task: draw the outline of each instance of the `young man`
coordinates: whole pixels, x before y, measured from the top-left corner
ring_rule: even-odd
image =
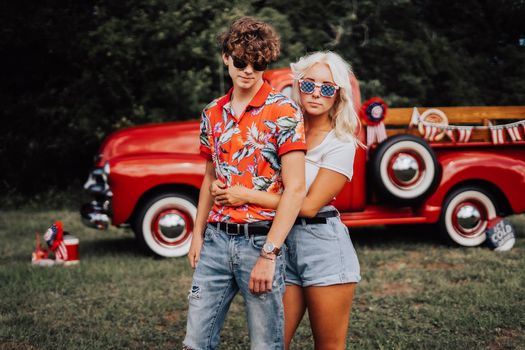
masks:
[[[223,59],[233,83],[233,88],[224,96],[215,100],[203,110],[201,124],[201,152],[207,159],[205,176],[201,188],[192,242],[188,257],[190,264],[195,269],[189,300],[187,331],[184,343],[186,349],[216,349],[219,342],[219,333],[233,297],[239,292],[244,298],[252,349],[283,349],[284,325],[282,298],[284,291],[284,258],[281,252],[281,247],[297,216],[305,195],[305,165],[304,154],[306,150],[302,115],[295,103],[274,91],[261,77],[269,62],[277,60],[279,52],[279,39],[273,28],[267,24],[249,17],[244,17],[233,22],[228,30],[220,37]],[[215,204],[209,189],[214,179],[219,179],[228,186],[242,186],[282,194],[277,211],[250,204],[238,207]]]

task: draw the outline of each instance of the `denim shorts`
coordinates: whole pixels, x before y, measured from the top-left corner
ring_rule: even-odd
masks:
[[[312,286],[326,286],[347,283],[356,283],[360,281],[360,267],[356,252],[351,241],[347,227],[341,221],[339,217],[327,218],[327,224],[308,224],[294,225],[286,240],[287,252],[286,277],[286,284],[298,285],[303,287]],[[322,208],[319,212],[335,210],[331,205]]]
[[[231,303],[235,295],[240,291],[245,303],[251,349],[284,349],[284,311],[282,301],[285,288],[284,274],[285,268],[285,259],[283,255],[279,255],[276,259],[275,273],[271,292],[256,295],[250,292],[248,286],[251,271],[260,254],[263,245],[267,237],[263,235],[229,235],[212,224],[208,224],[205,232],[203,245],[199,261],[194,272],[192,284],[189,294],[189,306],[186,336],[183,343],[189,348],[198,350],[209,349],[216,349],[220,341],[219,334]]]

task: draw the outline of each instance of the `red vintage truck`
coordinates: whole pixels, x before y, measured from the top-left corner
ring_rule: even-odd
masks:
[[[478,246],[486,240],[485,231],[490,220],[497,217],[525,212],[525,111],[525,107],[460,107],[430,108],[385,108],[386,112],[384,140],[373,142],[366,148],[359,148],[356,155],[353,180],[347,183],[335,200],[335,205],[341,213],[341,219],[349,227],[375,225],[435,224],[448,240],[463,246]],[[131,226],[140,245],[148,251],[163,257],[174,257],[186,255],[190,245],[198,195],[205,168],[205,161],[199,154],[199,124],[197,120],[137,126],[117,131],[105,139],[96,157],[95,166],[84,187],[93,197],[92,201],[81,206],[81,217],[87,226],[105,230],[109,224],[117,226]],[[292,82],[289,69],[279,69],[266,72],[264,77],[277,90],[289,95]],[[369,141],[373,122],[361,128],[359,136],[363,144]],[[355,106],[361,106],[359,87],[356,79],[352,77]]]

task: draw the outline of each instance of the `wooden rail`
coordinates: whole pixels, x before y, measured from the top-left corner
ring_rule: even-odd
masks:
[[[525,106],[496,106],[478,107],[470,106],[468,107],[419,107],[417,108],[420,115],[425,111],[432,108],[441,110],[447,117],[449,125],[471,125],[475,126],[486,125],[491,121],[494,124],[505,124],[505,120],[512,121],[525,119]],[[409,127],[414,108],[389,108],[385,122],[387,129],[387,136],[403,133],[407,133],[421,136],[417,127]],[[486,129],[473,129],[470,140],[472,142],[491,142],[490,131]],[[450,142],[445,136],[441,142],[445,143]]]
[[[486,120],[499,120],[503,119],[514,120],[518,120],[525,119],[525,106],[489,106],[485,107],[473,106],[467,107],[417,107],[420,114],[428,109],[433,108],[438,109],[445,113],[450,125],[458,124],[477,125],[484,125]],[[407,126],[409,125],[414,108],[388,108],[387,115],[385,122],[386,125]]]

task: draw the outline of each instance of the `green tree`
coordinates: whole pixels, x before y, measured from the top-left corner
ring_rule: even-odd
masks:
[[[234,19],[244,15],[256,16],[274,25],[281,35],[283,55],[272,67],[287,66],[309,51],[332,50],[339,53],[351,63],[360,82],[363,98],[381,96],[392,106],[497,105],[525,104],[525,47],[517,45],[519,38],[525,36],[525,3],[520,0],[468,1],[394,0],[311,1],[243,0],[228,1],[136,0],[117,2],[95,0],[68,3],[46,0],[36,3],[22,0],[3,4],[0,10],[0,51],[3,71],[0,95],[3,107],[0,135],[0,193],[22,191],[29,194],[83,179],[92,164],[92,158],[103,138],[114,130],[130,125],[197,118],[202,107],[213,98],[223,94],[230,84],[221,61],[216,36]]]

